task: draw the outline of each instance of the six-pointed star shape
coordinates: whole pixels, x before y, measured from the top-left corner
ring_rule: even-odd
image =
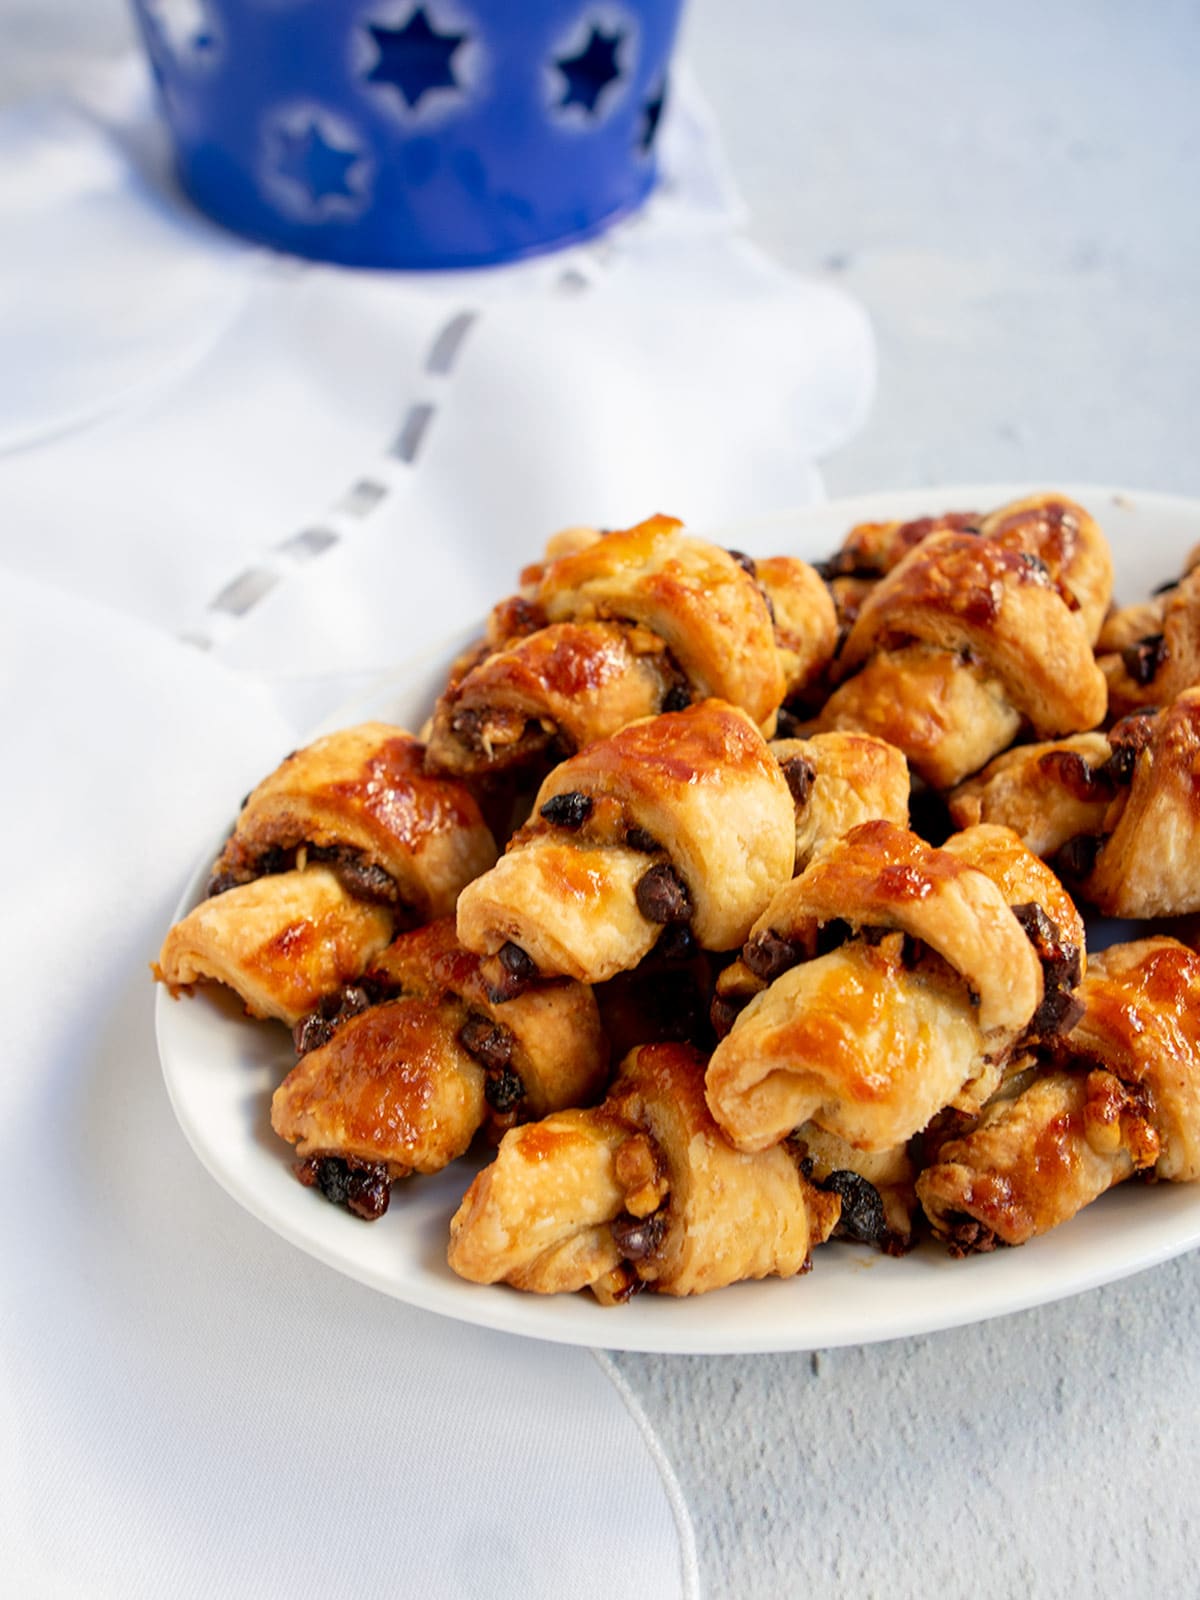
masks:
[[[439,33],[430,25],[424,6],[418,6],[401,29],[370,24],[369,31],[379,51],[379,57],[367,74],[367,81],[390,85],[396,89],[409,109],[415,109],[426,94],[438,90],[460,88],[451,64],[454,54],[467,38],[467,34]]]
[[[566,80],[563,96],[558,103],[561,108],[579,104],[588,115],[595,115],[598,102],[605,88],[621,76],[616,53],[625,39],[621,32],[607,34],[593,24],[587,44],[576,55],[557,59],[555,64]]]
[[[279,134],[279,154],[276,167],[280,175],[303,187],[314,204],[332,198],[358,199],[358,193],[349,183],[349,171],[362,159],[358,152],[337,147],[326,140],[316,122],[310,120],[304,129],[280,129]]]

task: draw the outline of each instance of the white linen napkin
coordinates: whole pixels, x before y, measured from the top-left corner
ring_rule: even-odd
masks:
[[[0,1286],[0,1590],[21,1597],[302,1596],[409,1593],[456,1597],[611,1596],[616,1573],[636,1573],[638,1590],[667,1596],[697,1593],[691,1533],[676,1487],[627,1403],[590,1353],[492,1334],[417,1312],[343,1278],[271,1235],[223,1193],[197,1163],[173,1119],[157,1065],[149,968],[188,870],[241,794],[296,738],[261,688],[146,626],[6,572],[0,575],[0,706],[6,753],[0,824],[8,844],[0,942],[6,1067],[0,1078],[0,1160],[7,1209]]]
[[[640,214],[594,243],[501,270],[437,275],[349,272],[304,264],[239,244],[198,218],[168,183],[139,67],[83,86],[73,111],[16,110],[0,122],[0,164],[49,177],[47,210],[31,177],[0,190],[0,231],[23,231],[18,261],[0,261],[0,484],[9,560],[21,570],[122,608],[273,680],[338,678],[331,695],[484,611],[556,526],[581,520],[619,526],[661,509],[699,525],[813,498],[820,490],[813,464],[862,420],[873,380],[870,331],[857,304],[825,282],[801,280],[771,265],[737,233],[742,216],[702,104],[683,72],[664,127],[664,187]],[[36,446],[22,432],[24,387],[40,397],[34,424],[59,435]],[[77,302],[67,346],[57,335],[65,305]]]

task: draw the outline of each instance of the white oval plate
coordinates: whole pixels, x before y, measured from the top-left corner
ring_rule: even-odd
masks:
[[[816,1251],[813,1272],[799,1279],[742,1284],[690,1301],[643,1295],[622,1308],[603,1309],[584,1294],[544,1298],[462,1282],[445,1265],[447,1223],[479,1163],[461,1162],[444,1173],[395,1185],[388,1214],[366,1225],[299,1184],[290,1172],[291,1151],[269,1128],[269,1095],[294,1062],[289,1035],[281,1025],[250,1022],[230,995],[210,990],[174,1003],[162,989],[157,999],[157,1034],[166,1084],[180,1124],[204,1166],[246,1209],[289,1241],[330,1266],[405,1302],[472,1323],[560,1342],[619,1349],[681,1353],[743,1353],[830,1348],[933,1331],[1012,1312],[1068,1296],[1157,1264],[1200,1243],[1200,1186],[1125,1184],[1063,1226],[1021,1248],[957,1261],[930,1243],[897,1261],[839,1242]],[[990,485],[877,494],[722,528],[722,541],[757,554],[791,552],[817,559],[830,554],[852,523],[950,509],[990,509],[1038,486]],[[1164,496],[1078,488],[1066,490],[1096,514],[1113,544],[1119,597],[1130,601],[1179,571],[1185,555],[1200,538],[1200,504]],[[460,639],[396,672],[331,725],[340,727],[372,715],[417,728],[428,713],[447,664],[464,642]],[[182,899],[180,913],[197,899],[220,841],[213,841]]]

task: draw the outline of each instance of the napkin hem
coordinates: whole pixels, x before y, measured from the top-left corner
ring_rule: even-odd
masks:
[[[661,1441],[633,1390],[608,1352],[591,1348],[590,1353],[612,1384],[638,1430],[659,1474],[679,1537],[682,1590],[685,1600],[701,1600],[700,1576],[694,1527],[681,1486]]]

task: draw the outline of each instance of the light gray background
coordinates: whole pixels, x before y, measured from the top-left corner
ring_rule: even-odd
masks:
[[[1197,403],[1200,261],[1200,7],[1180,0],[1012,0],[1003,8],[884,0],[823,7],[797,0],[692,0],[685,47],[714,109],[752,214],[751,235],[787,266],[835,277],[862,300],[876,325],[881,369],[876,406],[861,434],[825,466],[830,493],[978,480],[1088,481],[1200,495]],[[663,1440],[693,1512],[708,1595],[1107,1595],[1200,1592],[1197,1468],[1200,1415],[1200,1258],[1193,1256],[1075,1300],[974,1328],[810,1358],[616,1358]],[[71,50],[88,57],[123,49],[129,28],[119,0],[7,0],[0,4],[0,103],[52,85]],[[613,1593],[637,1593],[637,1573],[624,1571],[614,1528]]]

